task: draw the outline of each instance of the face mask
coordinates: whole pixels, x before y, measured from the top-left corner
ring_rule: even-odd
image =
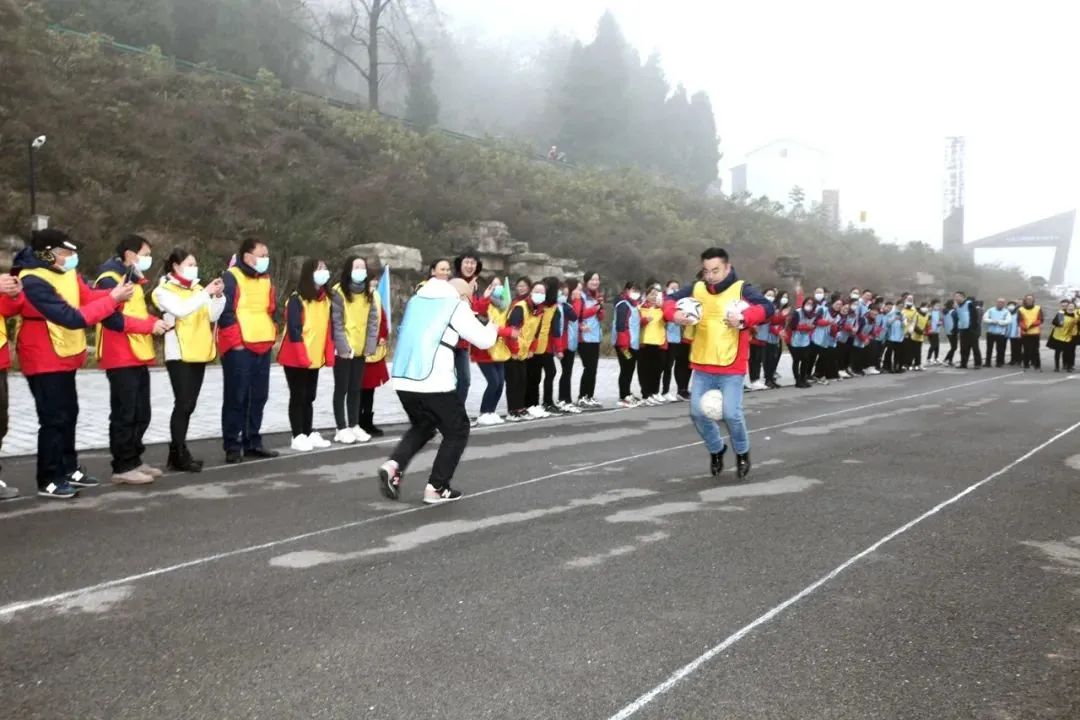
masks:
[[[180,277],[190,283],[197,283],[199,270],[198,266],[182,266],[180,269]]]
[[[546,294],[542,293],[534,293],[531,295],[531,299],[534,305],[539,305],[543,304],[546,300]]]
[[[928,308],[924,307],[920,307],[919,310],[920,313],[925,314],[928,312]]]
[[[79,257],[77,253],[73,253],[65,259],[63,266],[63,270],[66,272],[74,271],[78,266],[79,261]]]
[[[358,285],[363,283],[367,279],[367,274],[366,269],[362,269],[358,270],[355,269],[351,271],[350,278],[353,283]]]
[[[637,302],[641,298],[641,294],[638,292],[630,292],[628,296],[631,301]]]
[[[665,293],[669,296],[673,295],[678,291],[675,289],[670,289]]]
[[[256,258],[254,269],[258,274],[265,274],[269,267],[270,263],[270,259],[267,257]]]
[[[824,294],[822,293],[815,293],[814,298],[815,300],[819,302],[823,300],[824,298]]]
[[[1016,310],[1016,306],[1011,304],[1007,306],[1007,308],[1009,312],[1013,312]]]
[[[329,270],[323,269],[313,271],[313,279],[316,286],[321,287],[326,285],[330,278],[330,274]]]
[[[850,296],[850,299],[853,300],[857,300],[861,297],[856,293],[852,293]]]
[[[789,301],[788,297],[783,297],[780,299],[780,303],[781,307],[787,306]]]
[[[137,268],[140,273],[144,273],[151,269],[152,263],[152,256],[145,256],[139,255],[137,261]]]
[[[906,300],[905,303],[905,307],[913,307],[914,304],[912,300]]]
[[[562,304],[567,302],[567,296],[563,293],[559,293],[558,296],[558,301],[561,305]]]
[[[766,294],[768,295],[765,295],[766,300],[770,302],[774,302],[775,298],[776,297],[770,294]]]

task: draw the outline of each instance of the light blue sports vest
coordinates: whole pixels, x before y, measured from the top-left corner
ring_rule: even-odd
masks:
[[[579,346],[580,332],[580,327],[578,322],[565,322],[566,344],[568,352],[577,352]],[[560,327],[563,327],[563,319],[565,316],[565,308],[568,305],[564,303],[559,306],[557,313]]]
[[[393,359],[392,377],[416,381],[426,380],[432,373],[437,352],[440,346],[454,350],[454,346],[444,343],[443,337],[451,322],[453,315],[461,301],[456,297],[440,298],[430,298],[414,296],[407,304],[398,332],[398,337]]]
[[[987,315],[989,319],[993,321],[1012,321],[1012,314],[1005,308],[999,310],[995,307],[988,309]],[[1008,335],[1011,328],[1010,326],[994,325],[988,324],[986,330],[987,334],[994,335]]]
[[[627,319],[631,350],[640,350],[641,317],[639,308],[635,306],[627,300],[621,300],[616,304],[614,313],[615,318],[612,324],[612,336],[613,342],[617,337],[617,322],[619,306],[626,304],[629,308],[629,313]]]
[[[804,348],[810,346],[811,333],[796,330],[792,332],[790,346],[797,348]],[[807,317],[804,311],[800,309],[796,312],[797,316],[796,325],[805,324]]]
[[[830,327],[826,326],[822,327],[815,327],[811,337],[813,344],[823,348],[831,347],[831,336]],[[818,308],[822,319],[831,319],[831,312],[826,308]]]
[[[601,343],[602,331],[600,321],[596,314],[591,317],[580,321],[580,342],[585,343]],[[583,293],[583,309],[590,309],[598,306],[598,301],[586,293]]]

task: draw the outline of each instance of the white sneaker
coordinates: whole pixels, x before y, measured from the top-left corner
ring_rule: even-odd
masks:
[[[753,389],[749,381],[748,380],[744,378],[744,382],[743,385],[744,391],[750,391]]]
[[[677,403],[681,401],[681,399],[676,392],[671,392],[667,397],[668,403]]]
[[[364,430],[360,426],[355,426],[349,429],[357,442],[364,443],[368,442],[373,438]]]
[[[304,435],[299,435],[292,438],[291,449],[300,452],[308,452],[314,449],[309,436]]]
[[[867,368],[865,372],[868,375],[879,375],[880,373],[881,372],[877,369],[872,367],[871,368]]]
[[[924,367],[920,366],[913,366],[912,371],[918,372],[922,372]]]
[[[577,415],[575,414],[580,414],[583,412],[581,408],[574,404],[570,403],[565,403],[562,407],[563,411],[567,413]]]
[[[313,431],[308,437],[309,440],[313,448],[319,449],[331,447],[332,443],[323,438],[319,432]]]
[[[645,399],[642,404],[649,407],[654,407],[658,406],[662,403],[657,396],[651,396]]]
[[[353,444],[357,442],[357,438],[349,428],[337,430],[333,441],[343,444]]]
[[[498,415],[491,413],[480,415],[477,421],[477,426],[492,426],[502,424],[502,420]]]
[[[528,412],[530,416],[535,419],[542,419],[550,417],[550,414],[544,410],[541,406],[534,406],[530,408],[529,407]]]
[[[760,379],[750,384],[750,389],[753,391],[759,391],[767,389],[765,381]]]
[[[841,370],[839,373],[840,378],[843,379],[851,379],[853,376],[849,372],[845,370]]]

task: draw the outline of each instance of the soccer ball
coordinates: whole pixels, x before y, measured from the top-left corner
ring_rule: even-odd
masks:
[[[699,411],[706,417],[717,422],[723,418],[723,395],[721,391],[717,389],[706,391],[699,399]]]
[[[678,311],[682,313],[695,324],[699,322],[702,316],[702,305],[696,298],[688,297],[678,301],[676,306]]]
[[[749,303],[741,299],[730,304],[728,310],[729,313],[734,312],[740,314],[749,307]],[[745,329],[745,321],[740,321],[739,329]]]

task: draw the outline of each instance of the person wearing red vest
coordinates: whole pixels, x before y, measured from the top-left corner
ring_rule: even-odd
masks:
[[[262,240],[251,237],[245,239],[236,255],[236,262],[223,276],[226,304],[218,323],[218,349],[223,369],[224,393],[222,414],[223,442],[227,464],[241,463],[245,457],[264,458],[278,457],[278,453],[263,446],[261,428],[264,409],[268,397],[271,354],[276,338],[276,328],[273,317],[276,309],[276,294],[268,273],[270,264],[268,247]]]
[[[302,264],[297,291],[290,296],[286,304],[286,330],[277,361],[283,366],[290,393],[288,414],[292,433],[291,449],[302,452],[328,447],[332,444],[313,429],[314,402],[316,398],[320,368],[333,367],[335,363],[333,334],[331,330],[330,301],[326,289],[330,274],[325,262],[309,258]]]
[[[37,464],[38,496],[67,500],[76,496],[79,488],[97,487],[100,483],[79,466],[75,443],[79,407],[75,372],[84,365],[87,349],[86,328],[102,321],[133,296],[134,285],[126,281],[109,291],[92,291],[77,273],[79,247],[63,232],[53,228],[32,233],[31,246],[19,252],[14,262],[24,293],[22,320],[16,348],[21,369],[34,397],[39,422]]]
[[[110,290],[127,282],[133,285],[133,296],[99,325],[97,331],[96,354],[99,368],[105,370],[110,387],[109,433],[113,475],[111,480],[116,484],[149,484],[162,475],[161,471],[143,462],[142,456],[145,451],[143,438],[151,420],[150,384],[149,367],[157,362],[152,335],[162,335],[168,328],[167,323],[149,314],[144,290],[145,276],[152,264],[151,246],[145,238],[132,234],[122,239],[115,250],[115,256],[102,265],[95,283],[95,289]]]
[[[7,433],[9,416],[8,411],[9,401],[7,372],[11,366],[10,346],[7,335],[7,319],[21,314],[24,301],[21,283],[17,277],[5,273],[0,276],[0,448]],[[7,486],[0,478],[0,501],[14,499],[20,495],[17,488]]]
[[[743,480],[750,472],[750,443],[742,406],[743,380],[748,365],[750,330],[769,319],[774,311],[774,305],[758,290],[739,280],[725,250],[713,247],[706,250],[701,254],[702,279],[668,297],[664,307],[666,319],[685,326],[695,325],[695,333],[691,351],[691,363],[694,370],[691,395],[691,417],[711,456],[710,471],[715,478],[723,471],[723,458],[726,446],[717,421],[705,416],[700,407],[701,397],[710,390],[719,390],[723,396],[723,418],[737,456],[737,477]],[[678,309],[678,301],[689,296],[701,303],[703,314],[696,324]]]

